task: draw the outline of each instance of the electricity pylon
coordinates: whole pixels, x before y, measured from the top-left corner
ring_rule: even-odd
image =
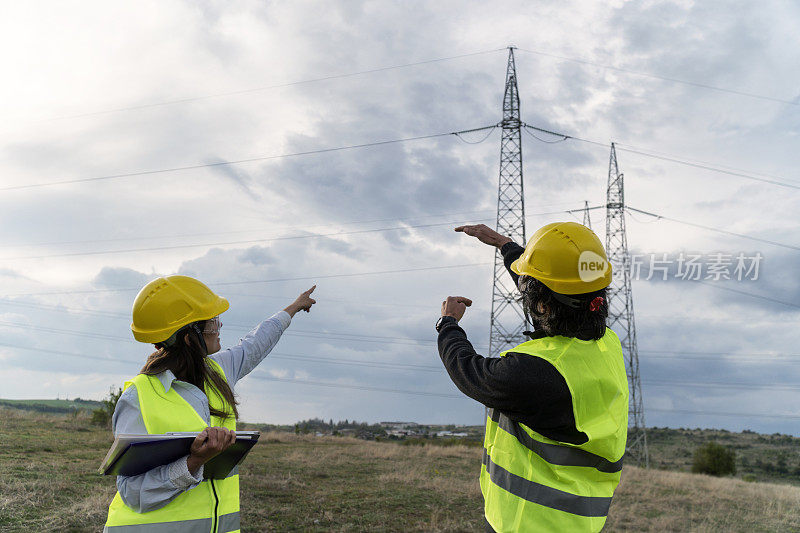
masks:
[[[503,106],[502,132],[496,232],[509,237],[522,246],[526,245],[525,228],[522,164],[520,105],[514,58],[513,47],[509,47],[509,52]],[[494,276],[490,330],[489,357],[497,356],[502,352],[525,341],[523,333],[526,328],[524,313],[517,299],[517,289],[506,272],[502,255],[499,250],[495,251]]]
[[[589,200],[585,201],[585,205],[583,215],[583,225],[591,229],[590,208],[589,210],[588,201]]]
[[[626,451],[628,457],[640,466],[649,467],[649,462],[642,396],[631,284],[631,266],[627,243],[625,219],[624,176],[619,171],[614,142],[611,146],[607,193],[606,250],[613,269],[612,282],[607,291],[609,313],[607,325],[617,333],[620,339],[625,360],[630,393],[629,402],[628,441]]]

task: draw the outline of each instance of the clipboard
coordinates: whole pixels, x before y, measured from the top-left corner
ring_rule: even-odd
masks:
[[[162,434],[123,434],[117,435],[98,471],[104,475],[119,475],[130,476],[142,474],[156,467],[170,463],[189,454],[191,445],[198,432],[177,432]],[[204,479],[224,479],[241,463],[258,440],[260,431],[236,431],[236,441],[224,451],[204,464]]]

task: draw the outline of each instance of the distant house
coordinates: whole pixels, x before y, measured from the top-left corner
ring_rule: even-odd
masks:
[[[412,422],[380,422],[381,426],[387,429],[387,433],[391,430],[407,430],[412,429],[417,430],[420,426],[419,424]]]
[[[466,437],[469,435],[467,433],[463,432],[440,431],[436,432],[436,437],[450,437],[461,438]]]

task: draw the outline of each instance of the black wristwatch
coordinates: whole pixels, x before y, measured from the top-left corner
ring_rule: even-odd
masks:
[[[455,317],[449,316],[442,316],[437,320],[435,328],[437,332],[440,332],[441,328],[446,324],[450,323],[452,321],[457,323],[458,322]]]

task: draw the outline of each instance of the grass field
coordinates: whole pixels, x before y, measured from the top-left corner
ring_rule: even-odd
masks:
[[[477,481],[480,449],[461,447],[405,446],[337,437],[316,437],[281,433],[265,433],[241,469],[243,531],[429,531],[433,532],[482,531],[482,503]],[[110,431],[90,426],[85,417],[71,418],[8,409],[0,410],[3,423],[0,434],[0,532],[101,531],[108,504],[115,491],[113,478],[97,475],[96,470],[111,441]],[[627,467],[610,512],[607,531],[718,531],[723,532],[800,531],[800,487],[751,482]]]

